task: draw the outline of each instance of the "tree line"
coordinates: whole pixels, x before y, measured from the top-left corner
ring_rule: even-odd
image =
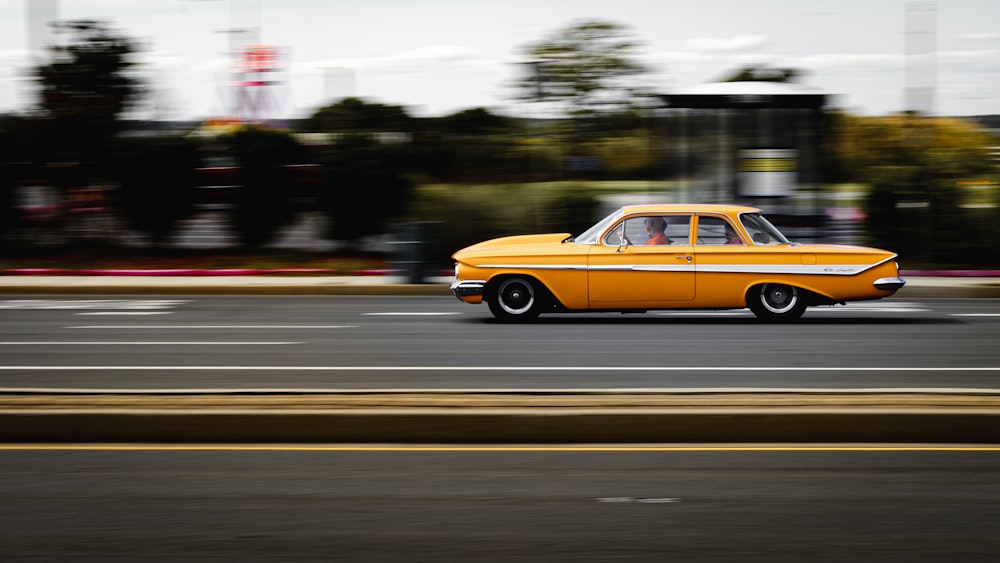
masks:
[[[19,187],[41,183],[57,191],[59,202],[72,205],[75,192],[94,186],[106,187],[107,205],[154,246],[168,246],[177,228],[210,195],[201,187],[215,182],[239,187],[226,192],[231,225],[241,244],[249,248],[265,245],[302,210],[322,212],[328,219],[329,239],[351,242],[385,231],[389,222],[406,216],[416,186],[432,184],[518,185],[572,179],[669,179],[684,174],[668,156],[679,142],[665,134],[664,118],[652,110],[655,98],[641,79],[647,70],[635,58],[639,44],[623,26],[607,22],[580,22],[522,48],[523,76],[514,85],[515,98],[556,108],[553,116],[533,119],[503,116],[478,107],[439,118],[413,118],[404,107],[351,98],[330,103],[286,132],[249,124],[214,137],[134,135],[123,116],[140,105],[148,92],[132,58],[141,45],[101,21],[76,21],[59,23],[59,30],[71,37],[34,71],[37,105],[31,112],[2,119],[0,131],[0,251],[12,250],[9,235],[25,219],[16,199]],[[833,111],[828,114],[827,143],[821,156],[827,181],[864,185],[868,241],[926,261],[1000,262],[987,236],[997,219],[997,158],[989,152],[1000,144],[995,136],[967,121],[912,115],[861,117]],[[550,213],[585,224],[596,201],[584,189],[565,194],[566,209]],[[727,80],[790,81],[800,74],[798,70],[746,67]],[[233,165],[224,183],[205,176],[204,162],[220,157]],[[478,203],[484,207],[505,205],[503,200]]]

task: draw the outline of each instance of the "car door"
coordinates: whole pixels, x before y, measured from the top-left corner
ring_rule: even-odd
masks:
[[[695,244],[697,271],[698,302],[700,306],[738,307],[745,303],[746,278],[744,273],[748,263],[753,263],[752,250],[746,243],[747,236],[734,221],[722,214],[714,214],[702,213],[697,218]]]
[[[695,299],[695,269],[693,248],[690,241],[691,215],[632,215],[620,221],[591,249],[588,259],[589,308],[599,309],[668,307],[676,303]],[[666,244],[645,244],[663,241],[662,237],[654,238],[657,232],[651,232],[647,224],[654,223],[650,218],[662,218],[665,222]],[[621,236],[623,228],[625,239]]]

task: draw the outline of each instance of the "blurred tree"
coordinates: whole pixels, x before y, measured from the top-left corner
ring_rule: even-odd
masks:
[[[348,136],[342,138],[331,147],[324,164],[327,171],[327,187],[320,204],[330,218],[330,235],[332,239],[356,243],[366,236],[386,233],[388,220],[404,210],[414,185],[403,173],[408,166],[408,146],[396,144],[382,144],[369,136]]]
[[[838,180],[867,184],[870,188],[865,204],[869,235],[873,244],[888,247],[911,259],[943,263],[997,261],[991,237],[983,237],[978,233],[991,232],[984,223],[996,219],[961,206],[963,196],[960,181],[996,178],[997,171],[989,152],[998,142],[997,138],[967,120],[948,118],[928,118],[908,114],[879,117],[859,117],[841,114],[834,116],[834,150]]]
[[[135,65],[131,58],[137,50],[137,44],[102,22],[89,20],[56,23],[57,32],[71,35],[69,42],[52,48],[52,62],[38,67],[34,72],[39,85],[39,112],[53,121],[52,142],[56,151],[67,151],[89,157],[119,131],[121,115],[136,104],[145,92],[142,80],[134,73]]]
[[[17,215],[15,205],[15,191],[17,184],[10,156],[15,149],[16,145],[13,135],[4,129],[0,134],[0,155],[4,155],[0,162],[0,239],[13,228]],[[4,245],[0,243],[0,249]]]
[[[798,78],[802,73],[799,69],[791,68],[776,68],[763,65],[748,65],[741,68],[733,73],[722,78],[719,82],[781,82],[779,83],[791,82]]]
[[[964,173],[979,174],[987,172],[991,165],[988,147],[995,145],[998,140],[986,130],[967,120],[952,118],[926,118],[907,114],[876,117],[862,117],[839,113],[833,116],[833,132],[831,149],[837,160],[839,181],[862,182],[867,179],[869,168],[875,166],[898,165],[912,165],[923,159],[927,151],[942,149],[954,150],[963,157],[959,161],[971,168]]]
[[[145,92],[142,80],[137,75],[132,58],[138,47],[136,43],[105,23],[91,20],[79,20],[55,23],[56,32],[70,36],[59,45],[52,47],[50,61],[35,68],[33,74],[38,86],[37,106],[31,118],[34,131],[23,137],[34,153],[27,159],[37,165],[39,178],[46,178],[60,193],[58,197],[63,204],[70,202],[76,189],[102,185],[113,172],[108,166],[115,136],[121,129],[121,116],[136,104]],[[93,228],[71,228],[68,233],[50,233],[53,238],[66,240],[66,234],[89,236],[95,234]],[[56,220],[50,224],[61,230],[73,225],[73,221]],[[59,209],[67,210],[67,205],[58,205]]]
[[[319,205],[329,219],[329,238],[357,244],[364,236],[386,233],[388,219],[403,210],[412,184],[402,173],[415,167],[433,169],[442,156],[418,148],[413,139],[419,121],[411,117],[403,107],[373,103],[357,98],[346,98],[319,110],[307,120],[306,126],[309,131],[332,133],[332,144],[325,148],[322,156],[326,179]],[[423,143],[425,150],[434,143]]]
[[[545,201],[540,210],[543,220],[539,227],[540,232],[569,232],[573,234],[582,233],[601,217],[598,216],[600,203],[597,197],[589,190],[571,184],[563,187]]]
[[[490,112],[484,108],[480,107],[465,110],[433,120],[435,129],[454,136],[495,135],[509,134],[515,130],[515,120],[508,117],[497,115]]]
[[[544,40],[527,45],[521,49],[528,72],[515,84],[518,99],[525,101],[553,101],[568,104],[567,113],[576,116],[589,116],[634,107],[645,94],[635,78],[649,71],[635,58],[639,43],[630,37],[630,32],[625,26],[611,22],[594,20],[581,22],[560,30]]]
[[[181,138],[132,139],[116,153],[117,161],[114,167],[119,179],[118,202],[125,219],[132,228],[145,234],[155,246],[165,245],[174,233],[179,222],[191,215],[196,197],[196,190],[200,183],[196,169],[201,165],[197,146]]]
[[[425,119],[415,140],[416,169],[441,181],[462,182],[485,181],[493,182],[527,178],[525,171],[528,167],[518,135],[524,130],[518,120],[494,114],[483,108],[474,108],[443,117]]]
[[[249,247],[263,246],[273,239],[278,229],[292,221],[295,212],[294,203],[296,187],[288,165],[304,163],[305,158],[304,149],[292,136],[282,132],[253,128],[243,128],[225,139],[238,165],[240,186],[235,195],[232,223],[242,244]]]
[[[347,133],[368,132],[410,132],[413,127],[413,120],[403,107],[371,103],[358,98],[347,98],[317,110],[306,122],[306,129],[315,132]]]

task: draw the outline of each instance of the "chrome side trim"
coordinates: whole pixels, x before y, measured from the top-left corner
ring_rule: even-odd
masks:
[[[662,272],[694,272],[698,269],[693,265],[636,265],[631,267],[631,271]]]
[[[554,265],[542,264],[482,264],[474,267],[488,269],[498,269],[502,268],[523,269],[550,270],[586,270],[591,269],[585,264],[558,264]]]
[[[795,274],[848,276],[855,275],[873,267],[867,264],[859,265],[801,265],[789,264],[767,265],[697,265],[698,272],[711,273],[745,273],[768,274]]]
[[[727,273],[825,275],[844,276],[852,276],[870,269],[882,263],[875,264],[833,265],[760,265],[738,264],[688,264],[678,265],[644,264],[598,265],[593,266],[574,264],[561,265],[543,264],[487,264],[476,266],[483,269],[502,269],[566,271],[637,271],[670,272]]]
[[[463,297],[483,295],[486,284],[486,280],[468,280],[464,281],[456,281],[451,284],[450,288],[454,295],[460,299]]]
[[[587,271],[634,271],[657,272],[696,272],[695,266],[686,264],[680,265],[639,264],[626,264],[624,265],[603,265],[591,266]]]
[[[906,282],[902,277],[888,277],[886,278],[881,278],[873,282],[874,288],[881,290],[894,290],[902,288]]]

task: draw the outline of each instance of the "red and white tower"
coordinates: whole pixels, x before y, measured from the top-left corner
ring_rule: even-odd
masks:
[[[261,122],[278,117],[280,92],[284,85],[282,74],[284,70],[283,54],[278,47],[258,44],[252,44],[241,48],[234,56],[233,78],[231,84],[233,95],[232,117],[245,122]]]

